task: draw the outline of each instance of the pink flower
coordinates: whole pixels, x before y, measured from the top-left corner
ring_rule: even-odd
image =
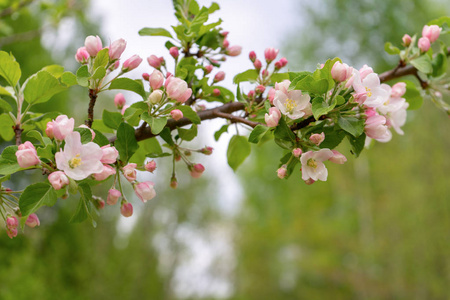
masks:
[[[336,150],[330,150],[333,152],[333,156],[328,160],[330,161],[337,164],[344,164],[347,160],[347,158],[342,154]]]
[[[253,64],[255,68],[255,69],[259,71],[262,67],[262,64],[260,60],[258,59],[256,59]]]
[[[359,71],[359,73],[361,80],[364,80],[369,74],[374,73],[373,69],[367,65],[365,64]]]
[[[205,169],[203,165],[201,164],[196,164],[194,165],[189,167],[190,175],[194,178],[199,178],[201,176]]]
[[[358,72],[354,74],[353,87],[356,93],[355,98],[358,102],[365,105],[365,106],[375,108],[380,106],[388,100],[390,93],[380,86],[380,79],[376,73],[370,73],[363,78],[365,79],[360,79],[362,78]]]
[[[178,48],[174,46],[173,48],[172,46],[169,50],[170,55],[174,58],[177,59],[179,56],[179,52]]]
[[[133,207],[131,203],[127,202],[122,204],[120,209],[122,216],[127,217],[128,217],[132,216],[133,212]]]
[[[312,134],[309,139],[312,142],[317,145],[319,145],[324,141],[325,137],[325,136],[324,132],[323,132],[319,134],[315,133],[317,134]]]
[[[150,161],[146,164],[145,164],[144,168],[149,172],[153,173],[155,171],[156,167],[156,162],[153,160]]]
[[[383,116],[376,114],[372,116],[370,116],[366,119],[365,126],[365,131],[367,136],[376,140],[380,142],[386,142],[390,141],[392,137],[392,133],[389,130],[387,125],[386,124],[386,118]]]
[[[30,227],[33,228],[37,226],[40,226],[40,222],[38,217],[37,215],[33,213],[34,214],[30,214],[27,219],[25,224]]]
[[[266,62],[269,63],[273,61],[277,57],[279,50],[274,48],[266,48],[264,52]]]
[[[186,102],[191,96],[192,94],[192,89],[188,88],[188,86],[186,82],[178,78],[171,76],[166,81],[166,90],[168,97],[182,103]]]
[[[259,85],[255,88],[255,92],[258,94],[260,94],[264,93],[265,89],[266,89],[264,85]]]
[[[287,91],[290,84],[290,80],[285,80],[281,83],[276,83],[275,87],[276,91],[273,103],[281,112],[283,114],[292,119],[298,119],[304,116],[306,112],[311,106],[310,100],[310,96],[306,94],[302,94],[301,90],[297,90]]]
[[[130,182],[135,181],[136,179],[136,174],[137,176],[136,170],[137,164],[134,163],[130,163],[123,167],[122,171],[125,178]]]
[[[437,25],[429,25],[431,26],[425,25],[423,28],[422,32],[422,36],[428,38],[428,39],[430,42],[431,43],[435,42],[439,37],[440,33],[442,29]],[[425,50],[424,52],[426,52]],[[420,42],[420,39],[419,40]]]
[[[342,82],[350,78],[352,74],[353,70],[353,68],[348,66],[347,64],[337,61],[333,66],[331,70],[331,72],[332,78],[338,82]]]
[[[105,202],[109,205],[114,205],[116,204],[118,200],[122,195],[120,191],[115,189],[110,189],[108,192],[107,201]]]
[[[66,115],[59,115],[52,123],[52,128],[53,134],[56,139],[60,141],[64,140],[67,135],[73,132],[75,120],[72,118],[69,119]]]
[[[150,66],[154,67],[155,69],[159,69],[161,67],[163,59],[162,57],[158,58],[157,56],[153,55],[151,55],[151,56],[147,58],[147,60]]]
[[[17,236],[18,234],[18,230],[17,228],[9,229],[9,227],[6,231],[9,238],[10,237],[11,239]]]
[[[296,158],[300,157],[301,153],[302,155],[302,150],[299,148],[295,148],[294,150],[293,148],[292,155],[293,153],[294,157],[298,157]]]
[[[213,66],[211,65],[207,65],[209,66],[205,66],[205,73],[207,74],[211,73],[212,69],[213,71]]]
[[[158,70],[154,70],[150,76],[149,79],[150,85],[153,90],[159,89],[163,84],[164,80],[164,75]]]
[[[19,224],[18,220],[16,216],[10,216],[6,218],[6,225],[8,229],[12,229],[17,228]]]
[[[69,180],[65,173],[61,171],[55,171],[57,172],[52,172],[48,177],[48,179],[50,183],[55,190],[59,190],[69,184]]]
[[[319,180],[326,181],[327,179],[328,172],[323,162],[329,159],[334,156],[333,152],[329,149],[322,149],[318,151],[309,151],[302,154],[300,159],[302,166],[302,180],[306,181],[311,178],[315,181]]]
[[[121,93],[119,93],[115,95],[114,99],[114,103],[117,108],[120,109],[126,104],[126,100],[123,94]]]
[[[163,95],[163,91],[161,90],[155,90],[150,94],[148,99],[150,103],[155,104],[159,103],[161,100]]]
[[[86,47],[80,47],[77,51],[75,57],[75,58],[79,63],[83,64],[87,63],[88,60],[90,56],[91,55],[87,52]]]
[[[138,55],[134,55],[128,59],[124,62],[122,66],[122,70],[123,72],[127,72],[132,70],[138,67],[142,61],[142,57],[141,59]]]
[[[80,134],[77,132],[71,132],[65,139],[66,145],[65,143],[64,151],[61,151],[55,154],[55,158],[58,169],[63,170],[67,176],[75,180],[81,180],[86,178],[92,174],[103,172],[103,165],[100,160],[103,155],[101,148],[96,143],[90,142],[86,144],[82,145]]]
[[[278,62],[280,63],[281,67],[281,68],[286,66],[288,62],[288,60],[284,57],[282,57]]]
[[[119,59],[126,47],[127,42],[123,39],[118,39],[111,44],[109,48],[109,56],[111,61],[114,60]]]
[[[286,165],[283,165],[277,170],[277,174],[278,178],[282,179],[286,177],[287,173],[287,167]]]
[[[265,121],[268,127],[276,127],[281,117],[281,114],[278,108],[274,107],[271,107],[269,110],[269,114],[266,113],[265,116]]]
[[[225,72],[221,71],[220,71],[215,75],[214,80],[215,84],[217,82],[223,81],[225,77]]]
[[[53,130],[53,123],[51,120],[49,123],[48,121],[45,132],[47,136],[51,139],[55,138],[54,137]]]
[[[240,55],[242,51],[242,47],[240,46],[232,46],[228,48],[227,47],[226,53],[227,55],[232,56],[236,56]]]
[[[143,72],[142,77],[144,80],[149,81],[150,75],[148,73],[144,73]]]
[[[86,50],[89,54],[91,57],[95,57],[100,50],[102,50],[102,43],[100,38],[98,37],[100,36],[93,37],[95,36],[87,36],[85,40],[85,46]]]
[[[103,164],[103,168],[102,172],[93,174],[95,180],[100,181],[104,180],[110,176],[116,174],[116,172],[115,168],[114,168],[109,165],[105,164],[104,166]]]
[[[430,44],[430,40],[426,37],[421,37],[418,41],[418,46],[421,52],[423,52],[423,53],[428,51],[431,45]]]
[[[147,182],[141,182],[135,185],[135,192],[137,196],[141,199],[141,201],[145,203],[146,201],[150,200],[156,196],[156,193],[153,187],[154,183],[150,181],[145,181]]]
[[[410,38],[412,37],[407,34],[405,34],[402,38],[402,39],[404,46],[408,47],[411,43],[412,39]]]
[[[391,97],[395,98],[400,97],[401,97],[405,94],[406,90],[406,83],[402,82],[398,82],[392,86],[391,93]]]
[[[172,117],[175,121],[177,121],[182,118],[183,118],[183,114],[181,110],[177,109],[173,110],[170,113]]]
[[[253,62],[256,60],[256,56],[257,57],[255,52],[253,51],[252,50],[249,54],[249,59]]]
[[[101,163],[102,162],[104,164],[111,164],[115,163],[117,158],[119,154],[117,150],[114,146],[106,145],[101,147],[102,151]]]
[[[268,97],[267,95],[269,102],[270,100],[270,104],[273,104],[274,99],[276,91],[275,89],[270,89],[268,93]]]
[[[32,166],[40,164],[40,160],[38,156],[37,157],[37,152],[34,146],[31,142],[27,141],[23,144],[19,145],[18,149],[15,154],[17,158],[18,163],[21,168],[27,168]]]

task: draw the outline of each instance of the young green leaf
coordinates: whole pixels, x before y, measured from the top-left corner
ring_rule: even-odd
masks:
[[[157,118],[150,116],[149,115],[147,112],[145,112],[141,115],[141,119],[146,122],[150,126],[152,134],[159,134],[164,128],[167,123],[167,118],[163,117],[157,117]]]
[[[229,166],[235,171],[241,165],[251,152],[251,147],[246,137],[242,136],[234,135],[230,140],[227,151],[227,158]]]
[[[234,84],[238,84],[245,81],[255,82],[259,74],[258,73],[255,69],[250,69],[248,70],[247,70],[234,76],[233,81]]]
[[[169,31],[163,28],[151,28],[145,27],[147,28],[143,28],[137,33],[142,36],[163,36],[171,38],[173,38]]]
[[[364,129],[364,121],[363,119],[359,119],[355,117],[344,117],[340,116],[338,120],[338,123],[341,128],[355,137],[359,136],[363,133]]]
[[[424,54],[426,55],[422,55],[410,61],[411,65],[412,65],[418,70],[423,73],[428,74],[432,72],[433,70],[431,59],[428,55]]]
[[[54,95],[65,90],[66,86],[62,86],[56,78],[46,71],[39,71],[39,72],[31,76],[28,80],[24,90],[24,97],[27,102],[31,104],[42,103],[47,101]]]
[[[17,158],[15,154],[18,150],[18,146],[7,146],[3,151],[0,158],[0,174],[5,175],[9,175],[14,173],[20,170],[21,169],[19,165],[18,166]]]
[[[43,205],[49,206],[53,206],[57,201],[57,197],[55,191],[52,186],[44,182],[32,184],[26,187],[19,200],[19,207],[23,217],[25,217],[33,213]]]
[[[127,78],[118,78],[114,80],[113,80],[110,85],[108,89],[110,90],[119,89],[125,90],[132,91],[138,94],[145,100],[146,100],[146,94],[141,80],[134,80]]]
[[[122,122],[122,114],[118,112],[110,112],[106,110],[104,110],[102,116],[104,125],[105,125],[110,128],[117,130]]]
[[[0,76],[4,78],[8,83],[10,86],[15,87],[21,76],[21,72],[20,67],[13,56],[4,51],[0,51]]]
[[[178,109],[182,111],[184,117],[185,117],[192,121],[192,123],[196,124],[200,124],[201,122],[201,120],[197,113],[189,106],[183,105],[179,106],[177,106],[172,109]]]
[[[139,147],[135,137],[135,131],[133,127],[125,123],[121,123],[117,131],[117,139],[115,142],[115,146],[118,151],[120,156],[120,160],[126,164]]]
[[[250,134],[248,138],[248,141],[255,144],[259,142],[260,140],[269,129],[270,131],[270,128],[266,126],[262,125],[257,125]]]

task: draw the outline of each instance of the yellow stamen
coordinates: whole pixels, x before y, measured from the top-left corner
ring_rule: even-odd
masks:
[[[284,104],[288,113],[290,113],[295,109],[293,108],[297,107],[297,103],[293,100],[288,98]]]
[[[367,87],[365,87],[367,93],[367,97],[371,97],[372,96],[371,89]]]
[[[317,164],[315,160],[313,158],[309,158],[311,159],[308,159],[307,164],[308,166],[313,168],[315,169],[317,168]]]
[[[82,163],[81,158],[79,158],[80,156],[80,154],[77,154],[75,157],[70,160],[69,160],[68,164],[69,162],[69,167],[73,169],[81,165]]]

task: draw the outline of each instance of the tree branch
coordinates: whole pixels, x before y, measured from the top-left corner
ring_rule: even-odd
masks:
[[[6,16],[10,15],[16,11],[17,11],[23,7],[32,3],[35,0],[25,0],[21,2],[16,6],[15,7],[11,6],[1,11],[0,12],[0,18],[6,17]]]
[[[85,125],[89,127],[90,129],[92,126],[92,125],[94,118],[94,108],[97,97],[97,94],[95,90],[93,89],[89,89],[89,93],[90,101],[88,111],[88,118],[85,122]]]

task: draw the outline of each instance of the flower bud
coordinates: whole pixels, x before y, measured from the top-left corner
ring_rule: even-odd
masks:
[[[172,118],[176,121],[180,120],[179,119],[183,118],[183,114],[181,110],[177,109],[170,111],[170,113]]]
[[[428,51],[431,45],[430,44],[430,40],[426,37],[421,37],[418,41],[418,46],[421,52],[423,53]]]
[[[205,71],[205,75],[206,74],[212,73],[211,72],[213,69],[213,65],[209,65],[204,67]]]
[[[233,56],[232,57],[240,55],[242,51],[242,47],[240,46],[234,45],[236,46],[232,46],[230,47],[226,50],[226,54],[229,56]]]
[[[51,139],[55,138],[54,137],[53,130],[53,123],[51,120],[49,123],[48,121],[45,132],[47,136]]]
[[[214,80],[215,83],[224,80],[225,76],[225,72],[221,71],[220,71],[215,75]]]
[[[175,59],[177,59],[179,56],[179,52],[178,48],[174,46],[175,47],[171,47],[169,50],[170,55]]]
[[[213,151],[213,148],[211,147],[205,147],[201,149],[200,148],[200,153],[204,154],[205,155],[211,155]]]
[[[258,59],[256,59],[253,64],[256,70],[258,71],[262,68],[262,64],[260,60]]]
[[[118,39],[111,44],[109,48],[109,53],[110,61],[112,61],[120,58],[126,47],[127,42],[123,39]]]
[[[123,94],[121,93],[119,93],[115,95],[114,99],[114,103],[117,108],[117,109],[121,109],[126,103],[126,101]]]
[[[281,113],[278,108],[274,107],[271,107],[269,110],[269,114],[266,113],[265,116],[265,121],[268,127],[276,127],[278,124],[281,117]]]
[[[144,168],[149,172],[153,173],[155,171],[156,167],[156,162],[153,160],[150,161],[146,164],[145,164]]]
[[[287,173],[287,167],[286,165],[283,165],[277,170],[277,174],[278,178],[282,179],[286,177]]]
[[[255,91],[253,90],[251,90],[247,95],[248,99],[254,99],[255,95]]]
[[[288,61],[285,57],[284,57],[280,59],[279,62],[281,66],[281,67],[285,67],[287,65]]]
[[[99,210],[104,208],[105,206],[105,201],[103,199],[99,198],[94,198],[93,196],[94,200],[94,204],[97,209],[99,209]]]
[[[412,39],[410,38],[412,37],[407,34],[406,34],[402,37],[403,45],[407,47],[411,44]]]
[[[273,66],[275,66],[275,70],[280,70],[282,67],[280,62],[279,61],[274,63],[276,64]]]
[[[110,146],[109,144],[101,147],[103,153],[102,157],[100,161],[104,164],[111,164],[115,163],[117,158],[119,154],[117,150],[114,146]]]
[[[440,33],[442,29],[437,25],[429,25],[431,26],[425,25],[423,28],[422,32],[422,36],[428,38],[429,42],[432,43],[436,41],[439,37]],[[426,52],[425,50],[424,52]],[[420,42],[420,39],[419,40]],[[419,47],[420,49],[420,46]]]
[[[191,96],[192,94],[192,89],[188,87],[187,83],[183,80],[172,76],[166,80],[166,90],[168,97],[182,103],[186,102]]]
[[[402,82],[398,82],[392,86],[391,93],[391,97],[395,98],[399,98],[403,96],[406,92],[406,83]]]
[[[100,50],[102,50],[102,43],[100,38],[98,37],[100,36],[93,37],[95,36],[87,36],[85,40],[85,46],[86,50],[89,54],[91,57],[95,57]]]
[[[133,207],[131,203],[127,202],[122,204],[120,209],[122,216],[127,217],[128,217],[132,216],[133,212]]]
[[[190,175],[194,178],[199,178],[201,176],[205,169],[203,165],[201,164],[196,164],[192,166],[189,166]]]
[[[143,72],[142,77],[145,81],[149,81],[150,77],[150,74],[146,73],[144,73]]]
[[[347,64],[336,61],[331,70],[331,74],[333,79],[338,82],[342,82],[348,79],[352,74],[353,68],[348,66]]]
[[[142,57],[141,59],[138,55],[134,55],[128,59],[124,62],[122,66],[122,70],[123,72],[127,72],[132,70],[138,67],[142,61]]]
[[[151,55],[151,56],[147,58],[147,60],[150,66],[154,67],[156,69],[160,69],[161,65],[161,59],[154,55]]]
[[[268,97],[267,95],[269,102],[270,100],[270,104],[274,105],[273,104],[274,99],[276,91],[276,90],[272,88],[272,89],[269,90],[268,95]]]
[[[60,115],[52,122],[53,124],[52,131],[53,129],[53,134],[56,139],[60,141],[64,140],[67,135],[73,132],[75,120],[72,118],[69,119],[66,115]]]
[[[21,168],[27,168],[36,165],[40,164],[40,160],[38,156],[37,157],[37,152],[34,146],[31,142],[27,141],[23,144],[21,144],[15,154],[17,158],[18,163]]]
[[[149,96],[148,101],[152,104],[156,104],[160,102],[162,98],[163,94],[163,91],[161,90],[154,90]]]
[[[255,88],[255,92],[258,94],[260,94],[264,93],[265,89],[265,86],[263,85],[259,85]]]
[[[330,161],[337,164],[344,164],[347,160],[347,158],[342,154],[336,150],[330,150],[333,152],[333,156],[328,160]]]
[[[297,158],[300,157],[301,153],[302,155],[302,150],[299,148],[295,148],[294,150],[293,148],[292,154],[295,155],[293,156]]]
[[[27,219],[25,224],[30,227],[33,228],[37,226],[40,226],[40,221],[37,215],[33,213],[34,214],[30,214]]]
[[[136,174],[137,176],[136,170],[137,164],[133,163],[130,163],[128,164],[122,168],[122,171],[125,178],[130,182],[135,181],[136,179]]]
[[[256,59],[256,57],[257,57],[255,52],[253,51],[252,50],[249,54],[249,59],[254,63]]]
[[[306,183],[304,184],[311,185],[316,181],[311,178],[310,178],[304,181]]]
[[[6,231],[9,238],[10,237],[11,239],[17,236],[18,234],[18,230],[17,228],[9,229],[9,227]]]
[[[264,52],[266,62],[269,63],[273,61],[277,57],[279,50],[274,48],[266,48]]]
[[[141,201],[145,203],[146,201],[150,200],[156,196],[156,193],[153,187],[154,183],[150,181],[145,181],[147,182],[141,182],[137,184],[134,186],[136,195],[141,199]]]
[[[80,47],[77,51],[75,57],[75,58],[78,62],[82,64],[86,64],[90,56],[86,49],[86,47]]]
[[[104,166],[103,164],[103,168],[102,172],[98,173],[94,173],[93,176],[95,180],[100,181],[107,179],[110,176],[116,174],[116,169],[110,166],[105,164]]]
[[[222,44],[222,48],[226,49],[227,48],[229,47],[229,41],[226,39],[224,39]]]
[[[212,93],[213,95],[213,96],[217,97],[220,96],[221,93],[219,89],[215,88],[217,89],[214,89]]]
[[[10,216],[6,218],[6,225],[8,229],[12,229],[17,228],[19,224],[18,220],[16,216]]]
[[[57,171],[50,174],[49,173],[48,179],[50,183],[55,190],[59,190],[69,184],[69,180],[65,173],[61,171]]]
[[[364,80],[366,76],[372,73],[373,73],[373,69],[372,68],[365,64],[359,71],[361,80]]]
[[[228,31],[225,31],[220,33],[225,39],[228,35],[230,33]]]
[[[158,70],[154,70],[150,76],[149,79],[150,85],[153,90],[160,89],[158,88],[162,87],[164,80],[164,75]]]
[[[176,189],[178,185],[178,182],[175,176],[172,176],[170,183],[170,187],[174,189]]]
[[[262,72],[262,76],[264,77],[268,77],[269,75],[269,73],[267,69],[264,69]]]
[[[110,189],[108,192],[107,201],[105,202],[109,205],[114,205],[116,204],[118,200],[122,195],[120,191],[115,189]]]
[[[312,134],[309,139],[312,142],[318,146],[319,145],[324,141],[325,137],[325,135],[323,131],[322,133],[318,134]]]

